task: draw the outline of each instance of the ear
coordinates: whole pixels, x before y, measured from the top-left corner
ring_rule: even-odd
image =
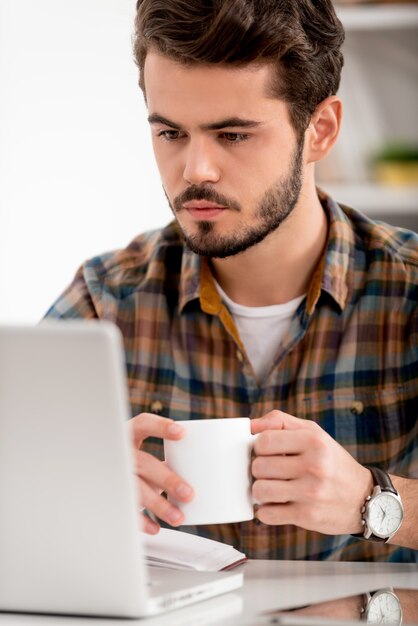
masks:
[[[330,96],[321,102],[317,107],[311,119],[311,121],[305,133],[306,158],[308,163],[318,161],[324,158],[329,152],[336,142],[340,130],[342,115],[342,104],[340,99],[335,96]]]

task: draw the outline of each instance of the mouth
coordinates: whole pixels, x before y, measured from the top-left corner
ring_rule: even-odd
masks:
[[[186,209],[191,216],[197,219],[206,220],[215,218],[223,213],[228,207],[220,205],[216,203],[205,200],[194,200],[186,202],[182,205],[182,208]]]

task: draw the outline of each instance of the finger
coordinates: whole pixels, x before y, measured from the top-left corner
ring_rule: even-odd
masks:
[[[143,451],[135,451],[135,458],[136,472],[139,477],[147,482],[152,484],[159,492],[164,491],[175,500],[186,502],[190,501],[194,496],[194,491],[192,487],[168,467],[166,463],[158,460],[150,454]]]
[[[275,503],[287,503],[296,499],[298,479],[292,480],[273,480],[257,479],[252,486],[252,495],[255,501],[260,504]]]
[[[287,503],[283,504],[268,504],[259,506],[256,512],[255,517],[265,524],[270,525],[284,525],[293,524],[303,526],[301,523],[297,524],[297,519],[299,522],[298,506],[293,503]]]
[[[294,430],[315,428],[317,426],[313,421],[298,418],[278,410],[273,410],[261,417],[251,420],[251,430],[252,434],[256,434],[268,429],[283,430]]]
[[[139,483],[140,499],[141,505],[162,520],[163,520],[172,526],[179,526],[184,520],[184,516],[180,510],[165,498],[157,493],[154,489],[143,480],[138,478]]]
[[[253,477],[257,479],[275,479],[286,480],[298,478],[302,476],[304,472],[303,462],[300,455],[283,455],[279,456],[275,455],[273,456],[258,456],[253,459],[251,468]]]
[[[140,518],[140,526],[142,531],[148,534],[154,535],[158,533],[160,529],[160,527],[158,523],[152,520],[147,516],[141,513]]]
[[[151,436],[164,439],[181,439],[185,432],[184,429],[173,420],[149,413],[141,413],[130,420],[129,422],[132,432],[134,443],[135,446],[139,448],[144,439]]]
[[[318,526],[321,522],[322,514],[315,509],[309,508],[299,503],[293,502],[281,504],[267,504],[259,506],[256,512],[256,518],[262,522],[269,525],[286,525],[291,524],[307,530],[314,530],[318,531]],[[338,534],[331,527],[326,534]]]
[[[303,453],[311,444],[312,436],[309,431],[302,430],[290,431],[267,430],[260,433],[255,441],[253,449],[256,456],[263,455],[295,455]]]

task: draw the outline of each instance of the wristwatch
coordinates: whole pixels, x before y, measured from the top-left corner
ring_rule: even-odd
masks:
[[[394,626],[400,626],[402,623],[402,608],[399,599],[391,588],[377,590],[374,594],[368,593],[365,594],[365,605],[360,619],[368,624],[390,624]]]
[[[379,468],[369,466],[366,468],[371,471],[375,485],[372,494],[368,496],[361,510],[364,532],[352,535],[354,536],[373,541],[386,543],[395,533],[400,528],[403,517],[403,508],[401,499],[388,474]]]

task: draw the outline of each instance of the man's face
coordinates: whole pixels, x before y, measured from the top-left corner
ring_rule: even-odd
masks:
[[[172,210],[180,226],[187,244],[195,253],[222,258],[236,254],[256,244],[278,228],[297,203],[302,183],[302,164],[303,142],[297,140],[296,133],[290,122],[286,103],[266,96],[272,70],[270,66],[249,65],[243,68],[209,65],[185,66],[151,50],[145,61],[145,86],[155,154],[165,192]]]

